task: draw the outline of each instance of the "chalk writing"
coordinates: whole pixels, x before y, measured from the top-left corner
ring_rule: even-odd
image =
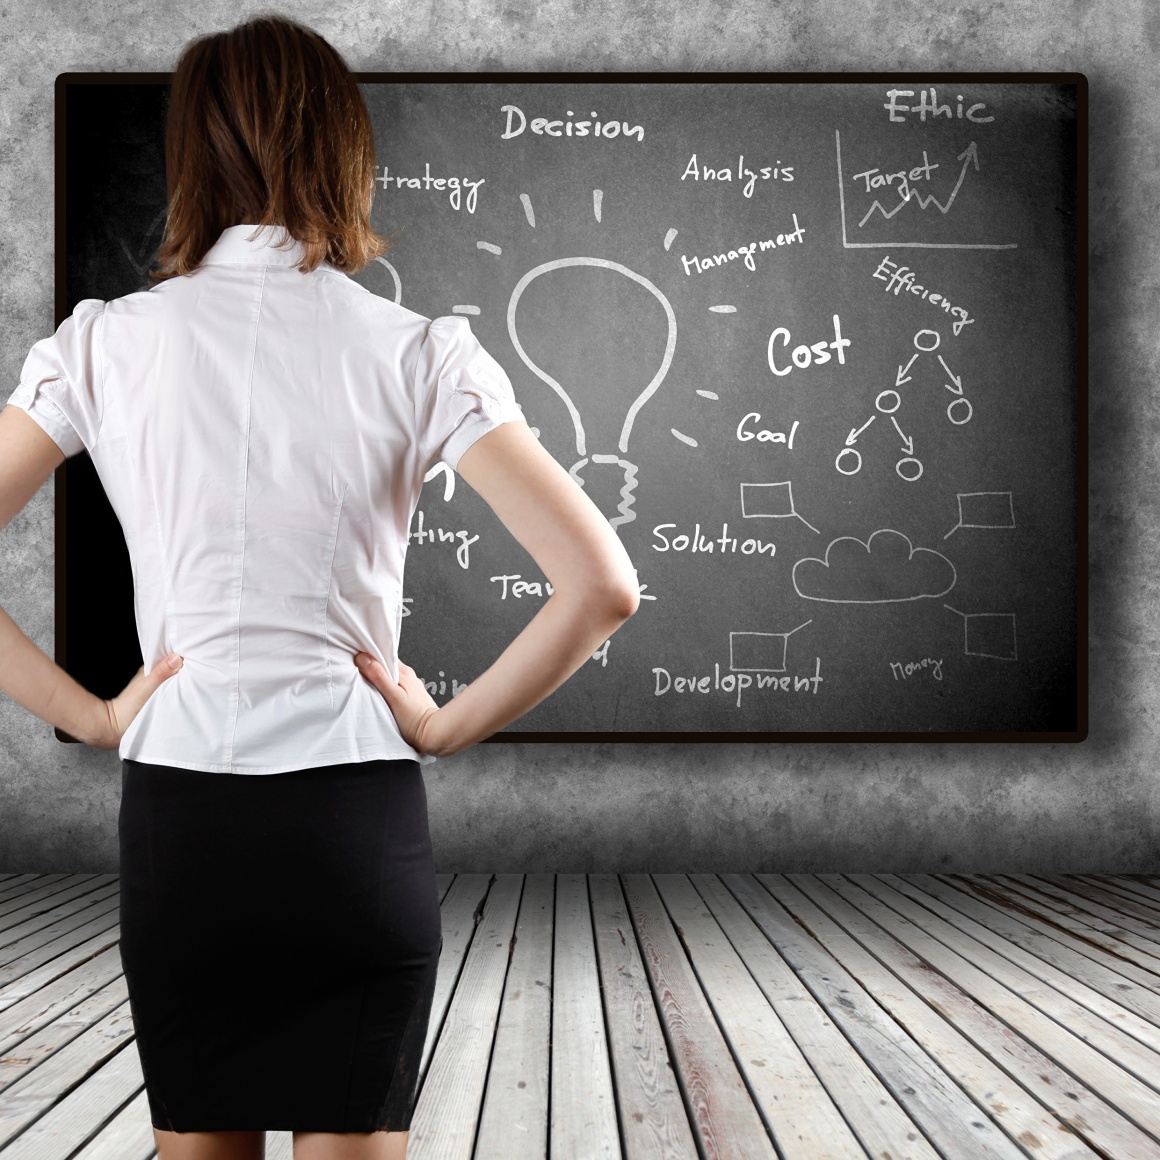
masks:
[[[738,182],[744,182],[742,193],[747,199],[752,197],[755,184],[760,174],[760,180],[783,180],[791,183],[794,179],[792,166],[781,167],[780,159],[772,166],[758,167],[757,172],[745,166],[743,154],[739,155],[736,169]],[[729,166],[719,168],[708,164],[699,165],[695,152],[690,158],[681,177],[682,181],[690,177],[695,181],[710,181],[733,182],[733,168]]]
[[[917,673],[928,671],[935,680],[942,681],[942,659],[927,658],[912,662],[889,662],[891,673],[896,681],[907,680]]]
[[[463,529],[453,531],[442,528],[425,528],[425,513],[420,509],[416,515],[416,526],[409,531],[408,541],[421,545],[451,542],[459,543],[455,550],[456,558],[460,567],[466,570],[469,566],[470,546],[479,540],[479,535],[470,535],[468,531]]]
[[[667,529],[675,529],[678,525],[674,523],[666,523],[654,526],[652,534],[656,542],[652,546],[656,552],[669,552],[712,553],[718,550],[720,554],[766,555],[771,558],[777,553],[775,543],[752,538],[742,540],[728,535],[728,523],[723,521],[720,537],[713,539],[707,538],[701,531],[701,524],[696,522],[692,535],[684,533],[671,537],[665,534]]]
[[[897,97],[914,97],[915,91],[892,89],[887,92],[888,101],[882,106],[888,111],[888,119],[892,122],[903,122],[907,120],[907,116],[895,114],[918,113],[920,122],[925,122],[928,112],[935,121],[942,116],[951,119],[964,119],[976,123],[986,123],[994,121],[996,117],[979,115],[986,107],[985,103],[977,102],[969,105],[964,113],[964,98],[960,93],[956,97],[956,105],[953,111],[951,105],[938,102],[937,91],[933,86],[928,89],[921,90],[919,104],[912,106],[899,103]]]
[[[595,111],[590,112],[591,120],[571,121],[575,115],[572,110],[567,110],[567,120],[544,117],[533,117],[530,122],[522,110],[516,105],[503,105],[499,111],[506,116],[505,128],[500,137],[504,140],[520,136],[528,127],[535,135],[559,138],[591,138],[613,139],[622,135],[627,138],[634,137],[639,143],[644,137],[644,128],[640,125],[630,126],[627,121],[600,121]]]
[[[408,189],[448,191],[448,200],[454,210],[466,209],[468,213],[474,214],[477,204],[479,187],[486,182],[485,178],[472,179],[465,177],[448,177],[432,178],[430,171],[430,163],[425,163],[424,177],[392,175],[388,166],[376,166],[376,170],[381,169],[381,174],[375,178],[386,191],[393,181],[396,190]],[[463,198],[463,190],[468,190],[466,199]]]
[[[654,666],[651,671],[655,679],[654,696],[660,697],[670,693],[723,693],[735,696],[735,706],[740,709],[743,691],[751,689],[766,689],[776,692],[817,694],[819,685],[825,680],[820,673],[820,658],[815,658],[815,675],[778,675],[771,673],[728,672],[722,676],[719,663],[715,663],[713,674],[673,675],[663,666]]]
[[[844,350],[851,345],[850,339],[842,338],[839,315],[833,315],[834,339],[828,341],[824,340],[811,344],[800,344],[791,351],[792,366],[780,368],[774,361],[774,346],[779,337],[783,347],[788,347],[791,340],[791,333],[787,328],[779,326],[771,332],[767,346],[767,356],[769,367],[773,374],[780,376],[788,375],[795,368],[804,369],[814,365],[823,365],[832,359],[828,348],[836,353],[839,364],[845,364]]]
[[[899,265],[886,256],[881,261],[871,276],[887,283],[885,288],[887,292],[893,291],[896,297],[904,289],[955,317],[958,321],[952,324],[953,333],[958,336],[966,325],[973,324],[975,320],[970,317],[966,308],[952,304],[949,298],[937,292],[933,292],[921,284],[917,283],[915,271],[906,266]]]
[[[800,424],[798,420],[794,420],[787,435],[785,431],[776,431],[764,428],[753,430],[746,427],[750,420],[761,422],[761,414],[757,412],[750,412],[743,417],[736,430],[736,438],[742,442],[754,440],[766,443],[778,443],[786,445],[788,449],[793,450],[794,437]]]
[[[681,259],[686,276],[721,266],[740,259],[751,272],[756,270],[754,251],[762,252],[780,246],[786,246],[804,241],[804,230],[793,213],[794,229],[763,240],[756,241],[705,257],[682,255]]]

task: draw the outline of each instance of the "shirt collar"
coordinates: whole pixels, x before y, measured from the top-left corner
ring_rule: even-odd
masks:
[[[291,237],[283,225],[238,224],[224,229],[218,239],[205,254],[201,264],[224,264],[296,266],[304,259],[305,247],[301,242]],[[328,262],[322,261],[320,268],[335,269]],[[282,248],[277,247],[288,239],[289,244]]]

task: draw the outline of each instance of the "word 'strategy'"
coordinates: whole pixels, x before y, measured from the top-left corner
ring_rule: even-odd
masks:
[[[655,666],[651,671],[655,679],[654,696],[662,696],[671,693],[723,693],[735,696],[735,706],[740,709],[743,692],[748,689],[769,690],[776,692],[811,693],[815,695],[824,679],[820,674],[820,658],[816,658],[814,675],[806,676],[756,672],[728,672],[722,675],[719,663],[714,663],[714,674],[690,675],[674,675],[665,667]]]
[[[391,175],[389,166],[375,166],[383,172],[375,178],[386,191],[393,182],[397,190],[407,189],[448,191],[449,204],[458,212],[462,207],[469,213],[474,214],[478,199],[479,186],[485,183],[486,179],[480,178],[475,180],[465,177],[432,177],[430,173],[430,164],[425,162],[425,172],[424,177]],[[466,198],[463,197],[463,190],[467,190]]]
[[[686,276],[720,266],[741,259],[749,271],[755,271],[756,265],[754,258],[754,251],[763,252],[770,249],[802,242],[804,238],[804,230],[793,213],[794,230],[778,234],[774,237],[755,241],[705,257],[682,255],[681,259]]]

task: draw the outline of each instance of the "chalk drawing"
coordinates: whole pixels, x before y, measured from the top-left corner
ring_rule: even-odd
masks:
[[[905,534],[893,529],[878,529],[865,541],[852,536],[838,537],[828,545],[824,558],[804,558],[797,561],[792,569],[792,580],[796,593],[803,598],[833,603],[873,604],[903,602],[945,596],[954,586],[958,575],[951,561],[937,551],[914,546]]]
[[[944,541],[960,528],[997,529],[1012,529],[1016,527],[1011,491],[988,491],[982,492],[957,494],[959,512],[958,521],[945,536]]]
[[[659,368],[645,387],[629,404],[617,444],[621,455],[591,455],[592,462],[618,464],[625,473],[625,483],[621,490],[620,516],[610,521],[614,526],[634,519],[632,494],[636,487],[637,467],[621,457],[628,452],[629,440],[637,414],[661,386],[672,363],[677,334],[676,317],[668,298],[647,278],[619,263],[596,257],[579,256],[552,260],[535,267],[520,278],[512,292],[507,309],[508,332],[517,353],[529,369],[561,398],[573,422],[577,454],[581,459],[568,470],[581,483],[580,468],[588,462],[585,433],[579,409],[567,390],[555,379],[529,357],[517,333],[516,314],[521,296],[535,280],[550,272],[573,267],[595,267],[619,273],[643,286],[658,299],[664,311],[667,324],[666,345]],[[673,435],[692,446],[698,445],[694,439],[672,430]]]
[[[741,509],[743,518],[796,518],[817,534],[821,533],[796,510],[793,498],[791,480],[771,483],[741,483]]]
[[[835,129],[835,139],[840,208],[842,225],[842,243],[844,248],[927,248],[1001,250],[1017,248],[1017,243],[938,243],[915,241],[896,241],[888,240],[869,242],[852,242],[848,240],[846,223],[845,184],[841,155],[840,132]],[[963,172],[955,189],[956,195],[966,170],[966,164],[973,160],[978,168],[977,149],[973,142],[964,153],[959,155],[958,160],[965,160]],[[945,209],[950,209],[950,198]],[[928,204],[933,195],[928,195]],[[938,208],[942,209],[942,203],[938,203]],[[906,200],[899,204],[908,204]]]
[[[397,270],[389,261],[379,255],[373,261],[384,267],[391,276],[393,282],[394,292],[394,296],[391,300],[397,305],[401,303],[401,297],[402,293],[401,280]]]
[[[1016,617],[1014,613],[964,613],[944,603],[943,607],[961,617],[964,625],[964,655],[1006,660],[1017,660],[1016,627]]]
[[[449,468],[447,464],[439,461],[423,477],[424,484],[433,479],[442,472],[445,476],[443,497],[445,502],[449,502],[454,494],[455,484],[455,472]]]
[[[730,663],[730,671],[769,672],[786,672],[788,638],[811,623],[811,619],[786,632],[729,632]]]

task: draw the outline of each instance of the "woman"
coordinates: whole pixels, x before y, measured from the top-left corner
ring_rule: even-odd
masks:
[[[160,1160],[261,1157],[264,1130],[293,1130],[298,1160],[404,1156],[441,939],[421,764],[464,749],[513,721],[560,686],[638,606],[636,573],[606,519],[530,433],[504,373],[459,318],[428,319],[372,295],[348,277],[386,248],[369,227],[375,168],[370,116],[340,55],[316,33],[282,17],[266,16],[189,44],[174,73],[167,131],[169,218],[150,289],[105,302],[89,298],[27,357],[19,386],[0,415],[0,517],[7,523],[66,456],[88,449],[124,531],[134,570],[137,623],[145,665],[121,695],[103,702],[82,690],[3,617],[0,621],[0,688],[40,717],[98,748],[118,748],[124,764],[120,821],[122,957]],[[404,548],[424,477],[438,461],[458,471],[534,558],[555,590],[492,667],[442,707],[398,655]]]

